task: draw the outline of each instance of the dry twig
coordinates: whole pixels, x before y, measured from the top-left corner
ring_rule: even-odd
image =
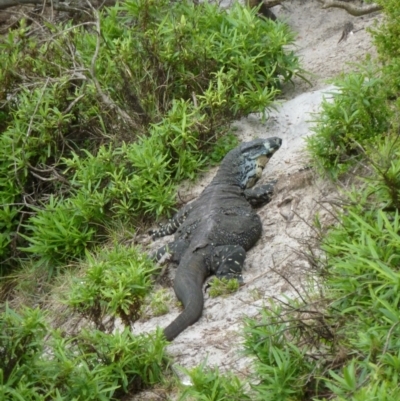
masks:
[[[52,8],[52,10],[71,12],[71,11],[76,12],[76,11],[80,12],[87,7],[85,7],[82,1],[78,0],[69,1],[67,4],[66,2],[60,3],[59,1],[55,1],[49,0],[50,1],[42,0],[0,0],[0,10],[3,10],[21,5],[42,5],[42,7],[48,6]],[[114,0],[108,0],[102,3],[101,6],[105,5],[110,6],[115,4],[117,2]]]
[[[317,0],[323,5],[322,7],[323,9],[332,8],[342,8],[350,14],[354,16],[360,16],[372,13],[378,11],[382,10],[382,6],[373,3],[365,6],[357,6],[353,4],[342,1],[336,0]]]

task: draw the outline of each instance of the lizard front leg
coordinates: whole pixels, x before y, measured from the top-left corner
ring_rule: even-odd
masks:
[[[178,239],[161,247],[156,251],[152,253],[150,257],[155,261],[160,262],[167,254],[167,260],[168,260],[174,263],[179,263],[181,258],[183,254],[189,246],[189,242],[182,239]]]
[[[274,180],[262,185],[252,188],[244,190],[244,195],[248,202],[254,207],[259,207],[266,204],[270,202],[273,194],[275,185],[277,182],[277,180]]]

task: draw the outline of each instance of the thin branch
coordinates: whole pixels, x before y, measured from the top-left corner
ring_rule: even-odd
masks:
[[[400,322],[396,322],[390,329],[387,335],[387,336],[384,347],[382,354],[382,355],[386,354],[387,351],[389,346],[390,338],[392,334],[392,333],[395,328]]]
[[[70,184],[68,180],[64,177],[58,173],[55,167],[51,167],[42,169],[32,166],[29,162],[28,165],[30,169],[30,173],[37,178],[43,181],[54,181],[58,180],[67,184]],[[46,178],[38,174],[39,173],[41,174],[46,173],[52,173],[52,175],[50,178]]]
[[[68,114],[76,104],[77,103],[86,95],[82,94],[81,95],[74,99],[65,110],[63,113],[64,114]]]
[[[47,6],[51,6],[54,10],[70,12],[71,11],[82,11],[82,6],[77,2],[72,3],[69,5],[61,4],[51,3],[47,4],[46,1],[40,0],[0,0],[0,10],[4,10],[13,7],[21,5],[42,5],[43,7]]]
[[[47,78],[45,84],[42,89],[42,91],[40,95],[40,97],[35,106],[35,108],[30,120],[28,128],[26,135],[26,138],[29,137],[32,130],[32,125],[38,109],[42,100],[43,96],[49,82],[49,78]]]
[[[67,4],[68,3],[62,3],[58,1],[48,0],[0,0],[0,10],[4,10],[13,7],[21,5],[42,5],[43,9],[48,6],[53,10],[69,12],[74,11],[78,11],[80,12],[85,9],[88,9],[88,7],[83,5],[81,1],[77,0],[75,1],[71,1]],[[107,0],[98,6],[99,9],[105,5],[109,6],[116,4],[116,0]]]
[[[322,8],[325,9],[334,7],[343,9],[350,14],[354,16],[360,16],[372,13],[378,11],[382,10],[383,7],[374,3],[369,5],[361,6],[357,6],[353,4],[342,1],[336,0],[317,0],[323,5]]]
[[[0,0],[0,10],[2,10],[12,7],[25,4],[42,4],[43,2],[43,0]]]
[[[264,0],[262,1],[267,8],[271,8],[277,5],[279,5],[285,1],[286,0]]]
[[[58,178],[53,176],[54,177],[46,178],[41,176],[33,171],[29,172],[35,177],[41,180],[41,181],[45,181],[49,182],[58,180]]]

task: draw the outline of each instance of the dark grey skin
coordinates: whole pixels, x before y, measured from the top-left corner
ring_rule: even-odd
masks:
[[[263,169],[269,160],[280,147],[282,142],[280,138],[275,137],[266,139],[258,139],[242,144],[228,153],[223,160],[216,175],[197,200],[185,206],[163,227],[156,231],[151,231],[153,239],[176,232],[174,241],[158,250],[154,256],[157,261],[167,252],[171,254],[171,260],[179,264],[177,270],[174,283],[175,294],[185,307],[180,315],[164,329],[166,340],[171,341],[201,317],[204,303],[203,291],[202,287],[207,277],[214,274],[218,277],[235,278],[242,279],[241,274],[247,250],[254,246],[262,232],[262,225],[259,217],[252,207],[269,201],[273,192],[275,181],[259,187],[251,189],[261,176]]]

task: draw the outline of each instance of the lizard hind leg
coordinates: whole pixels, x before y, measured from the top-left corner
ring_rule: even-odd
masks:
[[[150,257],[156,262],[162,263],[166,260],[175,263],[179,263],[181,258],[183,254],[186,250],[189,245],[187,241],[183,240],[177,240],[167,244],[163,246],[156,251],[152,253]]]
[[[246,256],[246,252],[242,246],[238,245],[227,245],[223,246],[217,246],[214,250],[211,260],[211,266],[212,270],[218,278],[237,279],[241,283],[243,283],[242,272],[244,261]]]
[[[163,225],[157,230],[149,230],[148,233],[152,238],[154,240],[161,237],[173,234],[183,223],[186,219],[189,213],[193,207],[192,205],[186,205],[175,214],[167,223]]]

